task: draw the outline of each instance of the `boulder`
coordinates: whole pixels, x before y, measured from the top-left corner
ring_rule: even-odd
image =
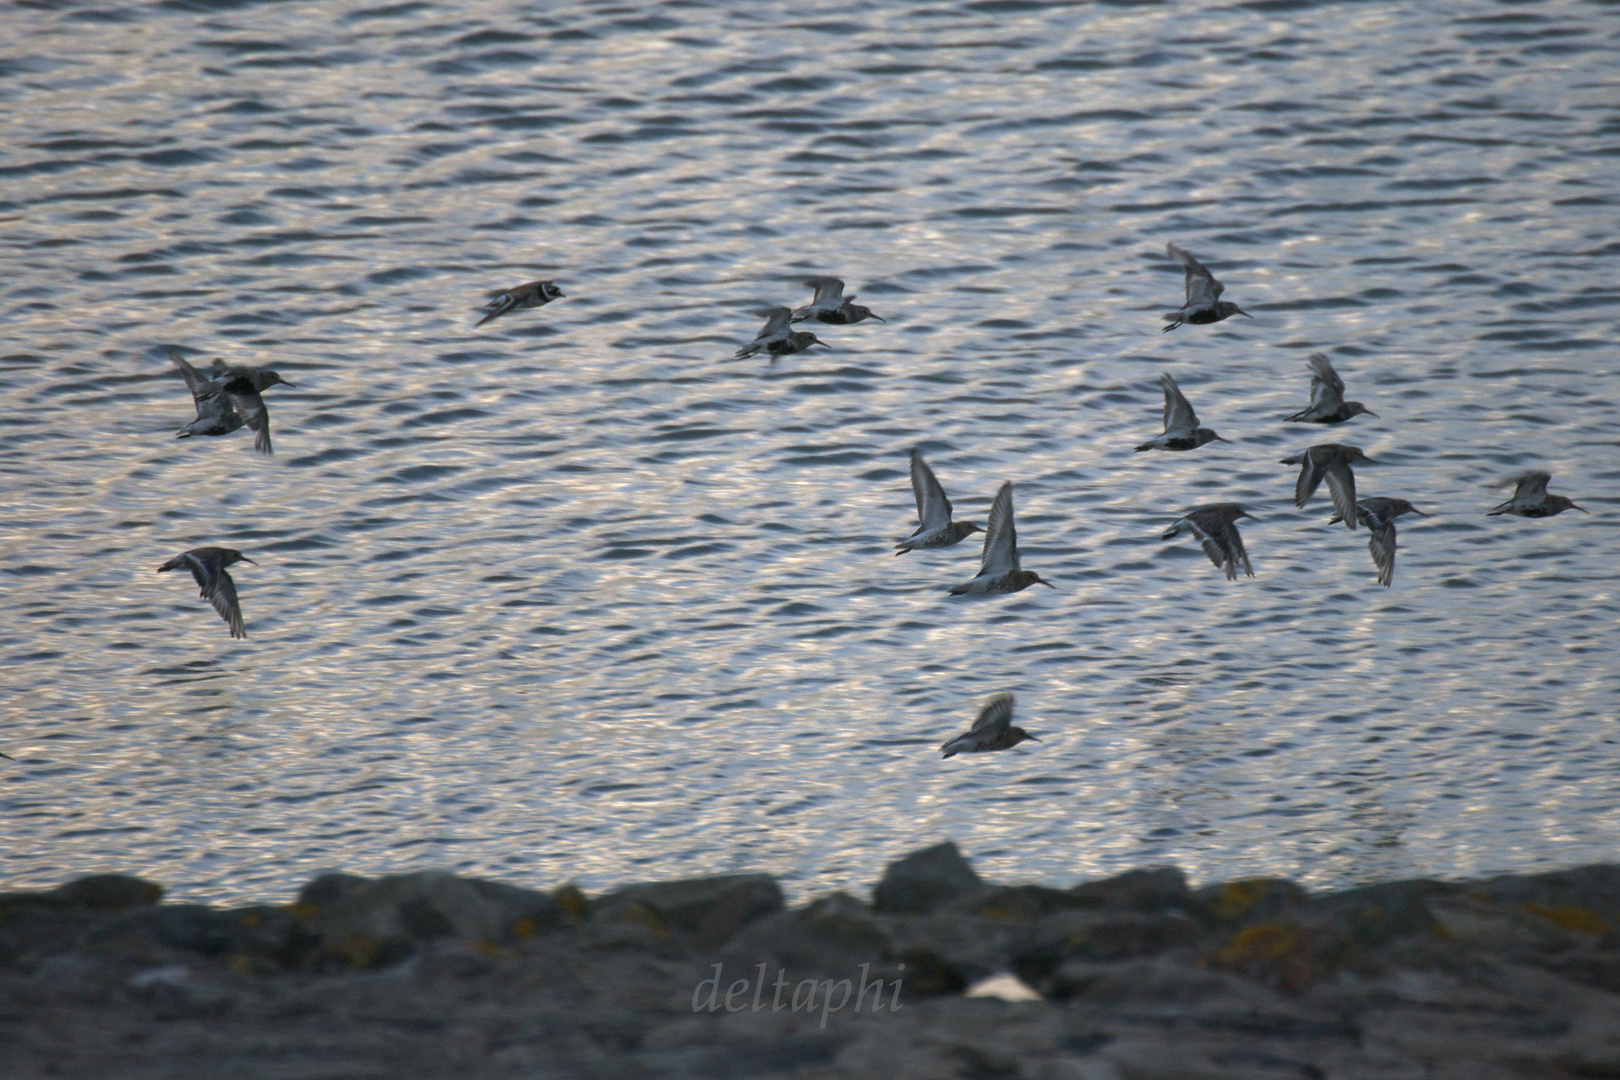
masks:
[[[324,949],[349,966],[373,967],[408,953],[413,943],[446,937],[476,942],[496,942],[529,935],[537,928],[559,925],[567,919],[551,895],[499,883],[462,878],[444,871],[428,871],[369,880],[326,874],[304,890],[293,910],[310,930],[322,937]]]
[[[946,842],[917,851],[891,864],[874,890],[873,909],[884,914],[921,914],[949,904],[966,902],[985,890],[986,886],[963,857],[954,842]]]
[[[1174,866],[1129,871],[1111,878],[1082,883],[1072,887],[1069,892],[1079,902],[1088,905],[1148,912],[1190,909],[1195,903],[1182,870]]]
[[[599,898],[590,908],[593,921],[626,921],[642,925],[660,937],[676,931],[696,938],[700,946],[722,945],[754,920],[782,911],[784,903],[780,888],[773,878],[764,874],[740,874],[631,885]]]

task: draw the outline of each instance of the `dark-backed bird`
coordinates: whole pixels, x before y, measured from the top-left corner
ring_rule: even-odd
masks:
[[[919,526],[908,538],[897,545],[896,556],[917,549],[943,548],[953,546],[972,533],[982,530],[975,522],[952,522],[952,505],[932,471],[918,451],[914,448],[910,453],[910,478],[918,512]]]
[[[1229,442],[1210,429],[1198,426],[1198,417],[1171,375],[1165,372],[1158,378],[1164,394],[1163,421],[1164,434],[1135,447],[1136,452],[1158,449],[1173,451],[1184,451],[1194,449],[1212,441]]]
[[[748,345],[738,349],[734,355],[734,359],[746,358],[762,350],[771,354],[773,364],[779,356],[799,353],[818,343],[828,349],[832,348],[809,331],[794,331],[790,329],[791,310],[783,305],[768,309],[766,323],[754,340]]]
[[[1551,475],[1544,471],[1527,471],[1513,478],[1516,488],[1512,498],[1488,512],[1488,516],[1507,514],[1532,518],[1542,518],[1554,516],[1568,509],[1587,511],[1565,496],[1548,494],[1546,488]]]
[[[1009,593],[1019,591],[1037,582],[1055,588],[1036,573],[1021,569],[1015,532],[1012,482],[1005,482],[998,491],[988,516],[980,571],[978,576],[950,589],[951,595]]]
[[[272,369],[227,365],[217,358],[209,370],[210,381],[223,389],[229,397],[232,408],[255,435],[255,450],[266,455],[273,455],[268,413],[261,392],[276,384],[293,386]]]
[[[1239,503],[1222,503],[1195,508],[1172,524],[1161,536],[1162,541],[1172,539],[1185,531],[1191,531],[1215,566],[1223,570],[1228,580],[1236,580],[1237,568],[1240,564],[1246,575],[1253,578],[1254,573],[1235,522],[1238,518],[1251,517]]]
[[[1344,384],[1325,354],[1313,352],[1307,362],[1312,372],[1310,405],[1305,409],[1284,418],[1287,421],[1326,424],[1337,424],[1363,413],[1375,417],[1379,416],[1365,407],[1360,401],[1344,401]]]
[[[1397,540],[1395,518],[1407,513],[1429,516],[1404,499],[1380,497],[1370,497],[1356,501],[1358,520],[1369,529],[1369,550],[1378,573],[1378,582],[1387,587],[1392,586]],[[1342,514],[1335,513],[1328,523],[1335,524],[1342,520]]]
[[[473,328],[480,327],[486,323],[516,310],[539,307],[565,295],[551,280],[526,283],[496,294],[479,309],[489,312]]]
[[[219,436],[231,433],[243,426],[246,421],[236,410],[223,384],[198,372],[177,350],[170,349],[169,355],[185,380],[193,397],[197,415],[195,420],[181,429],[175,437],[184,438],[195,436]]]
[[[999,693],[987,700],[968,732],[942,744],[943,757],[948,758],[960,752],[973,753],[1006,750],[1024,740],[1040,741],[1038,737],[1011,723],[1015,699],[1012,693]]]
[[[1302,453],[1281,460],[1282,464],[1297,464],[1301,466],[1295,489],[1295,506],[1303,508],[1325,477],[1327,481],[1334,506],[1342,520],[1353,530],[1357,520],[1355,509],[1356,500],[1354,476],[1350,466],[1357,463],[1375,464],[1360,448],[1341,444],[1317,444]]]
[[[1172,242],[1165,246],[1169,257],[1179,263],[1185,270],[1185,304],[1178,311],[1167,313],[1162,317],[1169,323],[1162,329],[1167,332],[1185,323],[1198,325],[1218,322],[1236,314],[1252,317],[1232,302],[1218,300],[1224,289],[1223,284],[1217,280],[1203,264]]]
[[[855,324],[869,318],[882,322],[887,321],[876,315],[868,308],[854,303],[855,296],[843,297],[844,281],[835,277],[816,277],[807,280],[806,284],[815,290],[814,297],[811,303],[792,311],[791,322],[814,320],[829,324],[844,325]]]
[[[158,568],[159,573],[182,568],[189,570],[200,588],[200,596],[207,599],[229,626],[231,638],[246,638],[245,627],[233,579],[225,568],[237,562],[254,563],[237,550],[217,547],[200,547],[177,555]]]

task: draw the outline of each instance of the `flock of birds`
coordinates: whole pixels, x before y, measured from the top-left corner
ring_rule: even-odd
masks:
[[[920,524],[895,553],[952,547],[976,531],[985,533],[979,574],[949,590],[951,595],[1012,593],[1048,581],[1021,567],[1017,545],[1012,482],[1001,484],[984,525],[953,521],[951,501],[920,452],[910,451],[910,478]],[[1353,465],[1372,463],[1358,446],[1323,442],[1281,461],[1299,467],[1294,494],[1296,507],[1303,508],[1325,479],[1336,512],[1329,522],[1369,529],[1369,548],[1380,585],[1392,586],[1396,551],[1396,518],[1409,513],[1428,516],[1404,499],[1384,497],[1357,498]],[[169,353],[192,393],[197,415],[177,436],[223,436],[247,426],[258,452],[272,455],[269,415],[261,394],[274,385],[291,386],[275,370],[227,365],[218,360],[201,372],[173,348]],[[772,361],[827,343],[794,325],[807,321],[839,326],[884,319],[843,294],[844,282],[832,276],[808,279],[815,296],[805,307],[772,307],[758,336],[734,353],[735,360],[766,352]],[[1192,508],[1161,534],[1165,541],[1190,532],[1217,568],[1235,582],[1239,566],[1249,578],[1255,575],[1235,522],[1250,515],[1240,503],[1226,502]],[[230,547],[200,547],[181,553],[160,566],[158,573],[185,568],[229,627],[232,638],[247,637],[230,565],[253,561]],[[1195,258],[1172,242],[1166,253],[1185,269],[1185,304],[1164,316],[1166,333],[1184,324],[1209,325],[1248,312],[1221,297],[1225,287]],[[1190,451],[1224,438],[1200,424],[1196,412],[1170,373],[1159,378],[1164,397],[1163,433],[1137,446],[1136,451]],[[1005,692],[987,700],[969,731],[943,744],[944,756],[1006,749],[1035,736],[1011,724],[1015,696]],[[1309,405],[1284,420],[1335,426],[1362,414],[1378,416],[1359,401],[1345,401],[1345,384],[1324,354],[1310,355],[1311,393]],[[1568,509],[1585,510],[1566,497],[1547,493],[1548,473],[1534,470],[1517,476],[1514,496],[1487,513],[1550,518]],[[552,281],[533,281],[496,294],[482,309],[486,313],[475,328],[515,311],[543,306],[565,295]]]

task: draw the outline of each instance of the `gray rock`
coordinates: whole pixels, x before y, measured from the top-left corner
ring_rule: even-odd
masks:
[[[774,879],[765,874],[743,874],[630,885],[600,898],[591,906],[592,920],[639,922],[656,933],[678,932],[693,936],[700,945],[711,946],[723,944],[751,922],[784,909],[782,892]]]
[[[1086,904],[1148,912],[1190,908],[1195,902],[1181,870],[1175,866],[1134,870],[1106,879],[1076,885],[1069,891],[1074,898]]]
[[[462,878],[444,871],[425,871],[355,883],[353,879],[326,875],[312,883],[303,895],[318,898],[301,904],[305,925],[322,938],[327,950],[358,967],[376,966],[409,951],[412,943],[449,936],[467,941],[495,942],[531,935],[536,929],[560,925],[566,917],[550,895],[503,884]]]
[[[949,904],[968,901],[987,888],[952,841],[946,842],[917,851],[891,864],[874,890],[873,908],[885,914],[921,914]]]

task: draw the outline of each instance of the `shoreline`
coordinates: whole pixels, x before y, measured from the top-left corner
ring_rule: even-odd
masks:
[[[0,894],[0,1074],[8,1077],[401,1077],[424,1076],[781,1077],[1070,1077],[1080,1080],[1329,1076],[1620,1076],[1620,864],[1457,882],[1406,879],[1318,893],[1276,877],[1190,885],[1176,868],[1146,868],[1065,888],[986,883],[948,841],[893,862],[866,897],[836,891],[789,907],[775,878],[751,873],[636,884],[589,896],[570,884],[546,892],[434,871],[376,878],[327,873],[306,884],[293,903],[225,908],[162,901],[161,886],[132,877],[99,874],[49,890]]]

